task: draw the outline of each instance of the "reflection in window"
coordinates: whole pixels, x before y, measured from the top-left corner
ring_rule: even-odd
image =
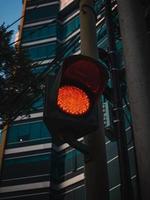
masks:
[[[45,125],[43,122],[34,122],[30,123],[22,124],[15,125],[9,128],[8,133],[7,140],[8,144],[11,143],[19,142],[28,141],[40,138],[46,138],[50,137],[50,134]]]
[[[53,5],[41,7],[38,8],[38,6],[36,9],[26,10],[25,21],[25,23],[31,23],[41,20],[46,20],[52,18],[54,18],[56,16],[59,6],[60,5],[56,4],[54,5]]]
[[[80,22],[78,14],[77,16],[76,16],[68,22],[66,24],[62,25],[60,25],[58,32],[59,33],[58,37],[61,39],[65,39],[67,37],[72,33],[76,31],[76,30],[80,28]]]
[[[78,168],[79,168],[84,165],[84,159],[83,154],[78,151],[74,150],[74,151],[69,152],[65,154],[66,155],[60,157],[58,160],[58,169],[57,174],[59,178],[62,176],[66,175],[71,172],[78,170]]]
[[[45,24],[47,25],[38,26],[30,28],[25,28],[23,31],[23,40],[21,41],[26,42],[30,42],[36,40],[45,39],[47,38],[56,36],[56,25],[54,24]]]
[[[42,66],[38,66],[33,68],[32,69],[33,74],[39,74],[43,72],[48,66],[49,65],[40,65]]]
[[[28,48],[27,50],[29,57],[33,60],[47,59],[53,57],[55,54],[56,44],[54,43],[48,43],[46,44],[38,45]]]

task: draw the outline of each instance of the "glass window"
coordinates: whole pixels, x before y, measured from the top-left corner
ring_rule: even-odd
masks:
[[[75,197],[72,199],[76,200],[80,200],[78,199],[85,200],[86,200],[86,192],[84,187],[79,187],[81,188],[77,188],[77,189],[73,191],[73,195]]]
[[[104,0],[97,0],[95,3],[95,8],[97,15],[99,13],[104,5],[105,1],[104,3]]]
[[[68,43],[67,41],[63,47],[64,51],[64,56],[66,57],[73,54],[73,53],[77,52],[80,48],[80,44],[79,39],[77,40],[76,38],[80,38],[79,35],[76,37],[75,37],[76,42],[75,43],[72,39],[68,40]],[[59,47],[58,50],[59,52]]]
[[[123,51],[123,45],[121,40],[116,40],[116,54],[117,58],[116,56],[117,60],[117,66],[120,68],[124,67]]]
[[[64,25],[60,25],[59,30],[61,31],[58,31],[59,36],[58,34],[58,36],[60,39],[64,39],[69,36],[69,35],[75,31],[80,28],[80,23],[79,16],[75,16],[75,17],[65,24]]]
[[[60,157],[58,161],[58,170],[59,176],[62,176],[72,171],[78,170],[76,169],[84,165],[84,158],[83,154],[78,151],[74,150],[74,151],[69,152],[65,154],[66,155]]]
[[[100,41],[105,39],[103,38],[105,38],[107,33],[106,24],[102,24],[104,25],[100,25],[98,28],[97,33],[97,40]]]
[[[30,28],[25,28],[23,31],[23,42],[30,42],[36,40],[44,39],[54,36],[56,36],[56,25],[54,24],[45,24],[47,25],[38,26]]]
[[[60,199],[68,200],[72,199],[73,200],[85,200],[86,198],[86,192],[84,187],[78,187],[80,188],[76,187],[78,188],[74,188],[73,191],[67,193]]]
[[[78,168],[84,165],[84,157],[83,153],[82,153],[78,151],[76,151],[76,156],[77,162],[76,160],[77,164],[77,168]]]
[[[65,195],[63,199],[65,200],[69,200],[73,199],[73,192],[70,192],[66,194]]]
[[[30,127],[25,124],[23,125],[18,127],[18,136],[17,134],[18,138],[17,137],[18,141],[22,142],[23,141],[29,140],[30,136],[30,130],[29,129]]]
[[[120,184],[120,172],[119,165],[119,161],[117,158],[115,159],[108,164],[108,169],[109,183],[109,187],[111,188],[119,184]]]
[[[121,192],[120,187],[117,187],[115,188],[114,189],[110,191],[109,196],[110,194],[110,200],[121,200],[121,194],[120,190]]]
[[[50,137],[50,134],[45,125],[43,122],[35,122],[33,123],[29,123],[25,124],[15,125],[9,128],[7,141],[9,142],[7,143],[11,143],[27,141],[34,139]]]
[[[27,1],[27,6],[34,6],[32,5],[38,6],[39,4],[48,3],[49,3],[49,0],[29,0],[31,1]]]
[[[48,153],[46,153],[42,155],[38,154],[40,155],[27,156],[25,157],[20,157],[11,159],[7,159],[6,158],[5,163],[8,167],[8,165],[12,165],[22,163],[27,163],[36,162],[45,161],[50,159],[50,152]]]
[[[18,134],[19,130],[18,127],[14,126],[10,127],[12,128],[9,128],[7,136],[7,142],[10,143],[16,142],[19,141]]]
[[[117,144],[116,142],[111,142],[106,145],[107,150],[106,148],[107,155],[107,159],[108,161],[112,159],[113,158],[118,155],[118,151]]]
[[[54,43],[48,43],[46,44],[38,45],[28,48],[27,51],[29,56],[32,60],[36,60],[47,59],[53,57],[55,54],[56,44]]]
[[[41,138],[41,130],[42,132],[41,127],[41,123],[37,122],[38,123],[33,123],[30,127],[31,138],[30,136],[31,139]]]
[[[40,98],[34,102],[32,106],[33,110],[39,110],[43,108],[43,102],[44,104],[43,99],[44,98]]]
[[[130,169],[131,177],[135,175],[136,175],[136,164],[135,155],[135,151],[133,147],[132,149],[129,149],[131,150],[127,152],[129,152],[128,156],[129,154],[129,159]]]
[[[43,66],[39,66],[32,68],[33,75],[34,74],[38,74],[43,72],[48,66],[49,65],[41,65]]]
[[[41,7],[40,8],[36,7],[35,9],[26,10],[25,21],[25,23],[31,23],[41,20],[45,20],[55,17],[57,13],[59,6],[58,4],[54,5],[53,5]]]
[[[24,177],[34,176],[47,174],[47,177],[49,181],[49,176],[51,165],[51,157],[50,153],[47,154],[40,155],[29,157],[20,158],[22,157],[16,159],[16,158],[8,160],[5,159],[4,162],[4,167],[2,171],[2,177],[3,179],[20,178],[22,177],[24,180]],[[37,181],[35,176],[35,182]],[[33,178],[32,181],[33,182],[34,182]],[[45,176],[44,178],[46,178]]]

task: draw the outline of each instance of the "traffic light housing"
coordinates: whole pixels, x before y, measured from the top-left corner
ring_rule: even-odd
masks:
[[[46,125],[51,133],[58,137],[63,139],[67,138],[71,138],[76,139],[86,135],[93,132],[97,130],[99,125],[98,108],[99,98],[100,94],[102,94],[108,77],[107,72],[104,65],[98,61],[94,59],[87,56],[79,55],[74,55],[76,56],[71,56],[65,59],[55,79],[53,80],[48,76],[46,87],[46,92],[44,112],[44,120]]]

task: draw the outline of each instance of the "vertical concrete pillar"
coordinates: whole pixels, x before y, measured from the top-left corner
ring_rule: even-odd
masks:
[[[104,132],[103,118],[101,104],[100,106],[100,110],[99,129],[97,132],[93,133],[85,138],[85,142],[88,144],[91,158],[92,159],[85,163],[85,175],[86,195],[86,199],[89,200],[107,200],[109,195],[108,184],[107,166],[106,157],[105,141]],[[81,52],[82,54],[93,58],[98,59],[98,53],[96,35],[96,20],[93,8],[93,0],[81,0],[80,3],[80,25],[81,35],[80,33],[81,39]]]
[[[139,175],[139,179],[141,191],[142,200],[150,200],[150,158],[149,154],[150,150],[150,43],[148,35],[146,31],[146,25],[144,20],[144,16],[140,0],[117,0],[118,4],[118,8],[120,24],[121,33],[123,42],[125,62],[126,68],[127,81],[129,97],[130,104],[132,116],[135,142],[136,155],[137,159],[137,164]]]

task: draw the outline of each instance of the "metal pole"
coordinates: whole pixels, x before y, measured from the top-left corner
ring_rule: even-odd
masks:
[[[126,66],[126,71],[127,81],[129,96],[133,125],[135,143],[137,162],[141,192],[142,200],[149,200],[150,196],[150,158],[149,154],[150,150],[150,104],[150,60],[149,56],[150,52],[150,43],[148,35],[146,31],[146,25],[144,20],[144,16],[140,0],[118,0],[118,8],[120,24],[121,33],[123,42],[124,50],[124,54]]]
[[[107,166],[106,157],[105,141],[104,132],[103,120],[102,109],[100,105],[100,110],[99,129],[97,132],[93,133],[85,138],[85,141],[89,148],[90,155],[92,159],[87,162],[85,162],[85,177],[86,195],[86,199],[89,200],[108,200],[109,193],[108,182]],[[89,56],[98,59],[98,53],[96,37],[96,19],[94,14],[93,5],[94,0],[81,0],[80,3],[80,26],[81,34],[80,32],[81,40],[81,54]]]
[[[113,92],[112,90],[113,108],[113,114],[114,118],[113,121],[114,126],[114,130],[117,136],[117,140],[118,152],[120,168],[121,188],[121,199],[124,200],[133,200],[133,191],[131,181],[130,168],[129,163],[128,150],[127,141],[124,122],[123,107],[121,89],[121,85],[119,75],[119,69],[117,68],[116,49],[115,36],[114,31],[114,27],[112,17],[112,11],[111,0],[105,0],[105,15],[107,27],[108,38],[108,42],[110,57],[110,64],[111,76],[112,84]]]

